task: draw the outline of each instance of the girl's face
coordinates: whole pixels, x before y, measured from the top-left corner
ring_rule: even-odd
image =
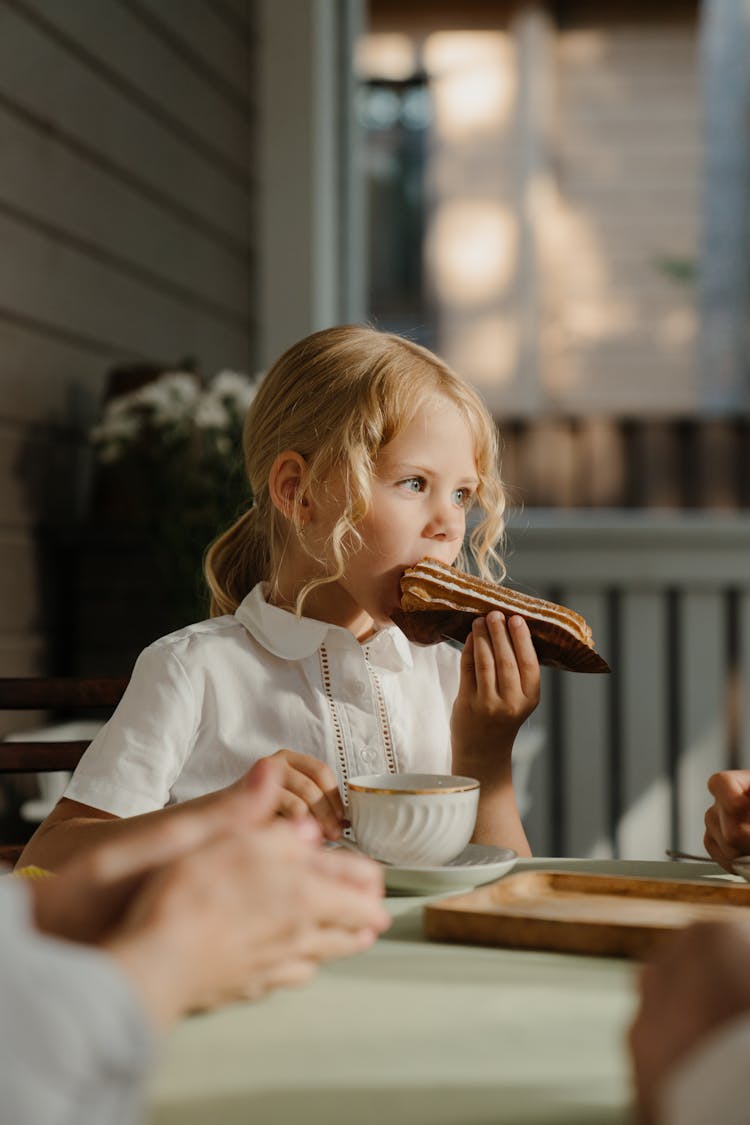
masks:
[[[447,398],[436,396],[421,408],[413,420],[389,443],[383,447],[376,458],[369,511],[358,525],[363,544],[347,558],[345,578],[319,590],[323,594],[328,590],[345,616],[369,618],[378,628],[387,623],[400,602],[400,579],[405,569],[428,555],[452,565],[461,550],[466,528],[466,513],[478,485],[473,436],[460,410]],[[352,626],[330,607],[326,619]],[[335,520],[333,503],[331,515]]]

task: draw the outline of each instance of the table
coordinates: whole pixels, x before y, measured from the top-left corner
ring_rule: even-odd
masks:
[[[422,898],[388,898],[394,926],[367,953],[323,967],[314,981],[303,989],[279,992],[259,1003],[235,1006],[185,1021],[168,1039],[150,1090],[150,1125],[328,1125],[340,1121],[356,1125],[608,1125],[630,1122],[631,1086],[623,1037],[634,1012],[636,964],[622,960],[430,943],[421,937]],[[680,878],[729,877],[712,865],[667,862],[539,860],[521,861],[515,870],[550,869]]]

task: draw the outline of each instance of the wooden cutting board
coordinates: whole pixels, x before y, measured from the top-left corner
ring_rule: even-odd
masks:
[[[615,956],[643,957],[657,941],[694,921],[745,917],[750,921],[750,885],[691,882],[546,871],[534,871],[509,876],[465,894],[426,904],[424,911],[425,935],[432,940]]]

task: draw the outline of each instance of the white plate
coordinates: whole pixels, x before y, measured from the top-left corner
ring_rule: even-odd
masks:
[[[750,856],[741,856],[733,861],[732,868],[735,874],[741,877],[748,882],[750,882]]]
[[[518,860],[517,853],[507,848],[476,845],[469,844],[459,855],[447,865],[428,867],[401,867],[393,865],[384,865],[385,883],[387,890],[404,894],[425,895],[474,887],[497,879],[512,869]]]

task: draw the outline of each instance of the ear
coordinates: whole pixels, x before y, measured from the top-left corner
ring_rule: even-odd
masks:
[[[287,450],[277,455],[269,474],[269,495],[276,509],[290,521],[295,520],[295,513],[303,517],[309,506],[309,501],[304,492],[307,473],[307,467],[304,457],[295,451]]]

